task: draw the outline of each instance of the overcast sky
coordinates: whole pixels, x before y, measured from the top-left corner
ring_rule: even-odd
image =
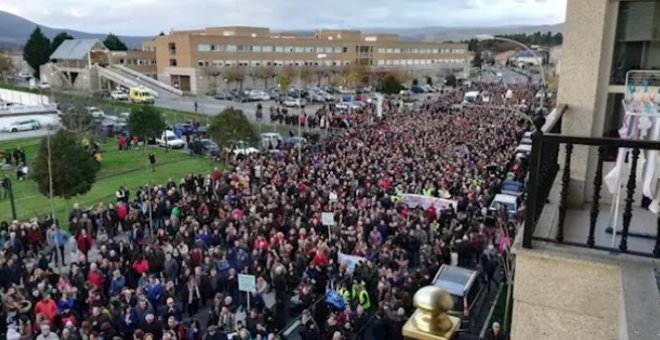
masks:
[[[197,28],[212,26],[237,25],[265,26],[279,30],[289,29],[346,28],[380,27],[467,26],[536,25],[564,22],[566,0],[0,0],[0,9],[19,15],[40,24],[57,28],[67,28],[90,32],[110,32],[129,35],[151,35],[172,29]]]

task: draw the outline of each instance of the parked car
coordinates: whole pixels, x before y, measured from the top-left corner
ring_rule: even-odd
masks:
[[[128,94],[122,91],[114,90],[115,91],[111,91],[110,96],[113,100],[124,101],[128,101],[129,97]]]
[[[243,141],[237,141],[233,143],[232,143],[230,148],[232,153],[236,156],[243,155],[248,155],[252,154],[260,152],[259,151],[259,150],[255,148],[250,146],[247,142]]]
[[[162,133],[161,137],[156,139],[156,144],[163,147],[174,149],[179,149],[184,147],[185,142],[178,137],[172,130],[167,130]]]
[[[289,107],[301,107],[305,105],[306,103],[304,99],[287,97],[282,103],[284,106]]]
[[[282,136],[278,133],[262,133],[260,136],[261,144],[262,148],[266,149],[273,148],[277,148],[278,145],[281,140],[282,142]]]
[[[299,147],[299,145],[304,145],[302,144],[306,143],[306,139],[304,137],[294,136],[295,137],[290,137],[284,140],[282,144],[282,148],[284,149],[288,149],[296,147]]]
[[[519,205],[520,198],[519,197],[507,194],[496,194],[494,199],[489,207],[489,211],[494,213],[498,211],[503,205],[506,210],[508,217],[510,218],[514,217],[517,212]]]
[[[105,113],[101,110],[96,107],[92,107],[86,107],[87,112],[95,119],[102,119],[106,117]]]
[[[413,85],[411,88],[411,92],[417,94],[421,94],[426,92],[421,86],[417,85]]]
[[[8,126],[5,126],[2,131],[7,132],[16,132],[23,131],[36,130],[41,128],[41,125],[39,121],[32,119],[28,119],[30,120],[24,120],[16,121],[12,123]]]
[[[232,91],[226,90],[224,90],[214,95],[214,98],[220,100],[235,100],[236,96],[236,93]]]
[[[214,142],[209,139],[197,139],[189,144],[189,148],[193,154],[206,155],[216,157],[219,155],[219,147]]]
[[[442,265],[433,280],[433,285],[445,289],[451,296],[454,302],[453,309],[448,313],[461,319],[461,330],[472,330],[475,322],[475,315],[483,306],[486,293],[479,277],[479,272],[477,271],[450,265]]]
[[[192,134],[195,130],[195,128],[192,124],[186,123],[177,123],[171,126],[171,130],[180,138],[184,136]]]
[[[270,95],[267,93],[263,91],[259,90],[251,90],[247,94],[251,101],[267,101],[271,99]]]
[[[511,180],[506,180],[502,182],[500,192],[503,194],[505,194],[518,197],[522,196],[522,195],[524,191],[524,187],[523,183]]]

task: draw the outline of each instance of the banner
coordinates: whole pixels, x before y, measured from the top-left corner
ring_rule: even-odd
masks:
[[[428,196],[413,194],[403,194],[399,201],[405,204],[410,208],[415,208],[420,207],[426,210],[431,206],[434,206],[437,212],[439,212],[451,206],[456,210],[457,208],[457,201],[453,200]]]
[[[344,254],[342,253],[338,253],[338,261],[340,265],[344,263],[346,264],[348,270],[352,273],[357,265],[358,264],[362,262],[366,262],[366,258],[358,256]]]

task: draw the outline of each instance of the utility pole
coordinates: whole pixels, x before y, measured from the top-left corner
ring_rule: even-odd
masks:
[[[6,175],[3,181],[3,186],[6,191],[7,189],[7,193],[9,197],[11,206],[13,220],[17,220],[17,216],[16,211],[12,185],[10,178]]]

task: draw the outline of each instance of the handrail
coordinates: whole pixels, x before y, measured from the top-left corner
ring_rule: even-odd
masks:
[[[182,96],[184,92],[171,86],[147,76],[137,71],[131,69],[123,65],[115,64],[110,66],[117,69],[135,76],[138,80],[142,80],[169,92]]]
[[[656,141],[635,140],[611,138],[609,137],[589,137],[566,135],[548,133],[543,135],[543,142],[551,142],[563,144],[570,144],[594,146],[607,146],[627,148],[649,149],[656,150],[660,150],[660,142]]]
[[[544,133],[548,132],[555,128],[555,125],[561,121],[561,119],[568,109],[568,105],[564,104],[558,104],[553,112],[552,112],[545,118],[547,119],[542,129]]]
[[[100,75],[110,79],[111,80],[123,83],[122,85],[129,87],[137,87],[138,83],[126,77],[115,72],[113,72],[105,68],[101,67],[97,67],[99,74]]]

